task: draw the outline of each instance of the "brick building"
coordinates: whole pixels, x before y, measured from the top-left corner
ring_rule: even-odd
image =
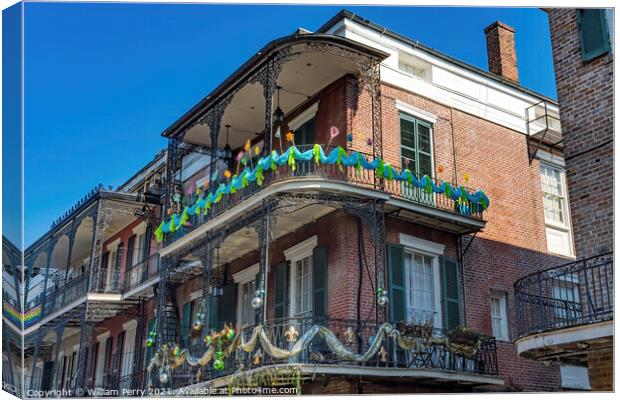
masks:
[[[517,341],[519,353],[525,357],[541,360],[557,360],[572,369],[587,367],[589,372],[572,378],[583,386],[598,390],[613,390],[613,262],[613,57],[613,11],[609,9],[578,9],[559,8],[547,10],[549,21],[559,104],[571,223],[574,235],[576,263],[554,267],[537,275],[522,278],[516,285],[517,295],[521,297],[523,316],[520,325],[521,336]],[[538,301],[545,297],[538,294],[530,296],[540,285],[553,291],[553,301]],[[539,316],[532,320],[531,312]]]
[[[43,276],[63,275],[64,280],[42,297],[55,304],[28,330],[27,387],[35,389],[147,389],[202,394],[208,389],[256,386],[294,387],[307,394],[341,393],[505,391],[574,389],[565,368],[519,357],[513,340],[519,326],[513,284],[520,276],[572,260],[574,252],[570,222],[553,220],[569,206],[564,184],[560,179],[560,209],[545,200],[549,176],[563,175],[562,146],[542,133],[539,122],[528,119],[525,110],[543,103],[546,113],[558,113],[556,102],[519,85],[513,29],[498,21],[485,29],[491,72],[480,70],[343,10],[314,33],[302,29],[268,44],[162,134],[169,139],[169,149],[109,196],[125,196],[130,205],[95,240],[93,222],[80,232],[83,210],[101,200],[102,192],[78,206],[27,252],[27,264]],[[69,270],[88,283],[69,300],[64,294],[71,283]],[[142,186],[155,172],[165,184],[163,194]]]

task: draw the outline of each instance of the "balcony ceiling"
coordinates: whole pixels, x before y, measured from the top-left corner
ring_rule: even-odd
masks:
[[[314,52],[303,52],[297,58],[285,63],[276,83],[283,88],[280,91],[280,107],[286,115],[319,91],[346,74],[357,75],[358,69],[354,61],[341,56],[328,53]],[[255,137],[255,133],[263,131],[265,124],[265,104],[262,86],[258,83],[252,84],[248,83],[234,95],[224,114],[218,139],[218,147],[223,148],[226,143],[226,130],[225,125],[230,124],[230,144],[233,149],[241,147],[250,138]],[[188,131],[185,136],[185,141],[210,147],[210,130],[207,125],[198,124]],[[301,50],[301,45],[293,47],[293,53]],[[277,105],[277,95],[274,95],[273,110]]]

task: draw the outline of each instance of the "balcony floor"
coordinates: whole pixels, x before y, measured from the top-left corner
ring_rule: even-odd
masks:
[[[417,381],[424,382],[424,384],[452,384],[469,387],[493,385],[504,385],[503,379],[493,376],[428,369],[417,369],[339,365],[301,364],[287,364],[287,368],[294,368],[299,369],[303,382],[313,381],[318,376],[348,376],[363,377],[370,380],[377,380],[388,379],[393,382],[404,377],[408,385]],[[230,386],[233,375],[226,376],[203,382],[182,388],[177,391],[179,395],[192,395],[192,391],[198,392],[207,388],[218,388]],[[234,374],[234,378],[242,380],[244,376],[277,368],[281,370],[283,366],[272,365],[260,367],[246,372]]]

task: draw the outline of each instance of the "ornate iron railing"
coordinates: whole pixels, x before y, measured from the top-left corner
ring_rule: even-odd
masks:
[[[580,325],[605,321],[613,319],[613,253],[606,253],[601,255],[573,262],[531,274],[519,279],[515,284],[515,291],[517,318],[517,329],[516,336],[521,337],[540,332]]]
[[[123,293],[126,293],[138,287],[148,281],[156,278],[159,274],[159,253],[156,253],[143,260],[133,265],[130,269],[126,270],[123,278],[122,289]]]
[[[492,376],[498,375],[498,368],[495,337],[481,337],[474,353],[461,352],[439,340],[428,341],[421,335],[417,337],[407,336],[411,340],[419,340],[420,346],[410,350],[404,350],[398,346],[395,337],[386,337],[381,344],[381,350],[366,362],[349,361],[330,351],[324,340],[319,335],[296,356],[284,359],[276,359],[269,356],[267,351],[258,344],[253,352],[247,353],[239,349],[231,356],[224,359],[224,369],[220,371],[214,370],[212,362],[203,367],[192,368],[186,363],[172,371],[170,388],[174,389],[191,385],[234,374],[241,370],[246,371],[266,366],[290,364],[333,365],[359,367],[417,369]],[[293,318],[285,318],[266,322],[265,330],[271,344],[279,348],[290,349],[293,343],[316,324],[322,325],[329,329],[349,351],[359,354],[366,352],[378,331],[380,325],[374,322],[335,319]],[[189,349],[192,356],[201,356],[207,349],[202,340],[197,340]],[[254,327],[247,327],[242,330],[243,337],[248,340],[252,333]],[[438,338],[445,337],[447,332],[431,328],[433,335]],[[151,378],[157,388],[159,383],[156,374]],[[290,335],[291,327],[295,329],[296,335]]]
[[[57,311],[86,295],[88,289],[87,285],[88,281],[86,274],[72,280],[50,292],[50,293],[45,296],[42,315],[45,316]]]
[[[206,216],[201,213],[190,217],[188,225],[175,228],[175,232],[167,233],[164,237],[164,246],[174,242],[196,228],[273,184],[288,181],[308,179],[320,179],[343,182],[367,189],[381,190],[407,201],[476,219],[482,219],[482,210],[480,206],[463,200],[454,200],[441,194],[428,194],[422,189],[413,186],[407,182],[377,178],[375,171],[362,168],[358,169],[354,166],[347,167],[334,164],[316,164],[314,160],[304,161],[296,160],[294,172],[288,165],[279,166],[274,170],[264,170],[264,183],[260,186],[255,182],[250,182],[247,187],[227,196],[225,200],[213,205]],[[313,145],[301,145],[296,147],[302,152],[312,149]],[[322,146],[325,153],[329,153],[334,147]],[[369,154],[360,153],[369,159],[373,157]],[[475,192],[469,188],[464,188],[471,193]],[[434,180],[435,184],[441,184],[439,180]],[[401,172],[398,168],[393,167],[396,171]]]

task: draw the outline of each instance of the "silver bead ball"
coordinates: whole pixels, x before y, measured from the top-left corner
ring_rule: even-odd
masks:
[[[384,295],[382,295],[378,297],[377,301],[380,306],[385,306],[389,301],[388,297]]]
[[[263,305],[263,301],[262,297],[258,296],[257,296],[252,299],[251,305],[254,309],[258,309],[259,308]]]
[[[165,384],[167,384],[169,380],[169,374],[163,370],[160,370],[159,377],[159,379],[160,383]]]

